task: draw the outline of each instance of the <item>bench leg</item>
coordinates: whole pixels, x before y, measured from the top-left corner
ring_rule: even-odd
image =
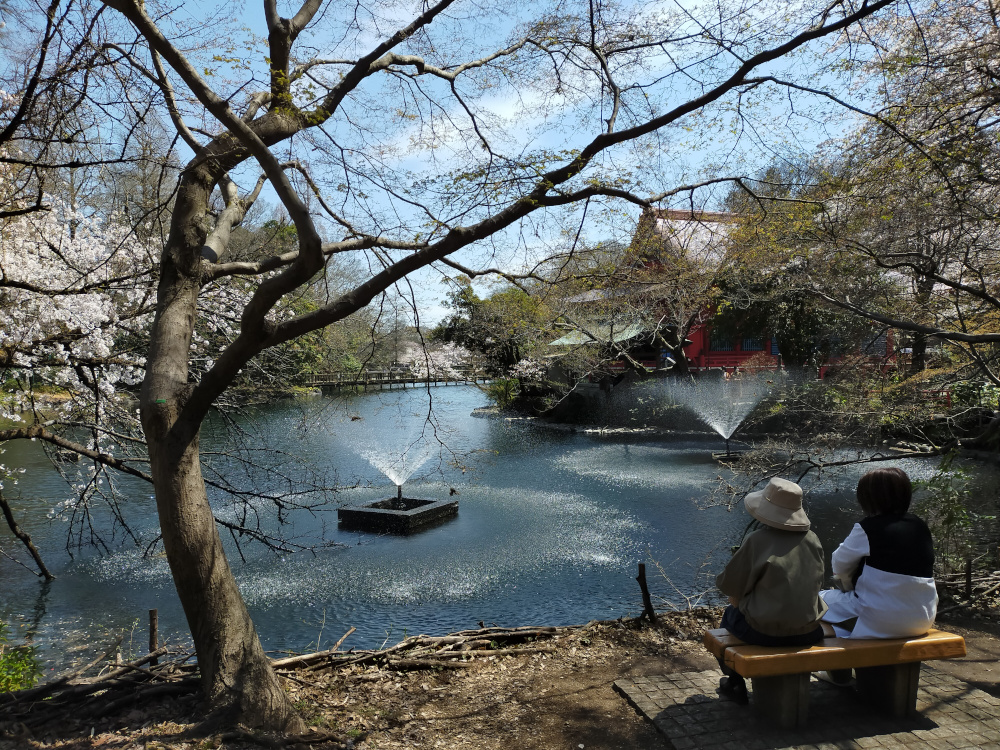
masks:
[[[783,728],[804,727],[808,711],[808,690],[810,673],[804,673],[767,677],[752,677],[753,700],[754,708],[767,719]]]
[[[920,668],[920,661],[902,664],[862,668],[855,669],[858,691],[864,700],[877,707],[895,718],[913,718],[917,715],[916,702]]]

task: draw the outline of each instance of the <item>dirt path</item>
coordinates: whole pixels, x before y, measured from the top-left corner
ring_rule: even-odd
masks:
[[[716,663],[700,646],[701,631],[715,624],[718,612],[700,611],[662,616],[659,626],[630,627],[620,624],[597,624],[561,632],[556,638],[537,644],[552,651],[482,659],[454,668],[400,672],[358,666],[330,672],[296,673],[287,686],[317,739],[330,731],[343,740],[353,738],[358,750],[417,750],[424,748],[495,750],[518,748],[545,750],[668,750],[667,742],[614,691],[611,684],[619,677],[712,669]],[[193,737],[185,735],[199,718],[194,700],[188,700],[135,709],[93,726],[79,716],[39,733],[0,739],[0,750],[94,748],[163,750],[261,747],[262,743],[227,736]],[[970,657],[934,665],[993,694],[1000,695],[1000,624],[996,618],[974,619],[952,618],[939,624],[966,637]],[[342,748],[343,742],[319,741],[301,747]]]
[[[940,618],[936,627],[960,634],[965,638],[968,655],[964,659],[933,662],[935,668],[948,673],[988,693],[1000,697],[1000,613],[988,613],[981,617],[972,618],[960,616],[949,616]]]

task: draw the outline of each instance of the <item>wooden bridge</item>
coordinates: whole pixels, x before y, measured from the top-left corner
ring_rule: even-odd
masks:
[[[342,388],[383,389],[414,387],[428,385],[440,386],[485,383],[490,380],[484,373],[471,371],[451,374],[432,374],[428,376],[422,376],[411,372],[391,370],[366,370],[359,372],[349,372],[317,373],[306,376],[303,380],[303,385],[324,388]]]

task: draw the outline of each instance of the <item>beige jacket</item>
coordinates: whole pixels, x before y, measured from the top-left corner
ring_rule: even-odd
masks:
[[[737,600],[739,609],[753,629],[764,634],[778,636],[803,634],[815,629],[827,608],[818,595],[824,580],[824,555],[820,541],[812,531],[798,532],[780,530],[766,526],[748,535],[717,580],[717,585],[722,593]]]

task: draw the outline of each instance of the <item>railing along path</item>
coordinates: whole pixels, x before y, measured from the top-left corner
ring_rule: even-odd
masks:
[[[346,373],[340,372],[311,374],[304,378],[303,385],[325,388],[341,388],[360,387],[365,389],[372,388],[387,388],[426,385],[458,385],[484,383],[488,382],[488,378],[484,373],[474,372],[447,374],[434,374],[423,376],[414,373],[380,370]]]

